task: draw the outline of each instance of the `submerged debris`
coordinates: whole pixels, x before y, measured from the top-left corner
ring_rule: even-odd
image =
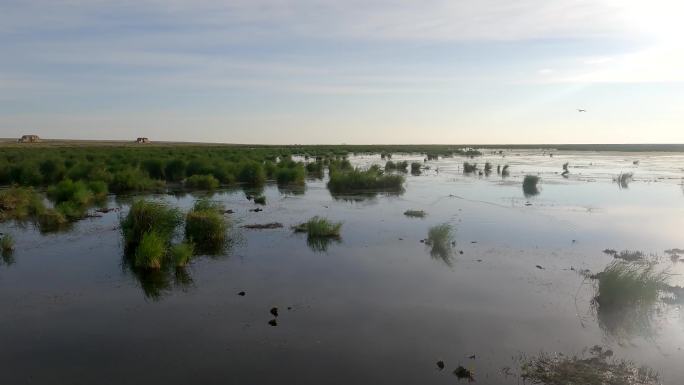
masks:
[[[445,368],[445,364],[444,362],[440,360],[439,362],[438,360],[436,364],[439,369],[439,370],[443,370]]]
[[[522,378],[536,384],[555,385],[579,384],[586,385],[661,385],[659,374],[646,366],[637,367],[633,362],[621,360],[608,360],[613,355],[611,350],[603,350],[600,346],[589,349],[590,357],[569,357],[559,353],[553,354],[542,353],[538,357],[524,358],[521,367],[521,374]]]
[[[246,294],[246,292],[245,291],[241,291],[237,294],[240,296],[245,296]]]
[[[256,207],[258,208],[252,209],[248,210],[251,212],[259,212],[263,211],[263,209]]]
[[[421,210],[414,210],[410,209],[406,211],[405,210],[404,215],[408,217],[413,217],[422,218],[426,216],[427,215],[425,211]]]
[[[472,371],[462,366],[458,366],[456,370],[454,370],[453,374],[460,380],[464,379],[469,381],[467,382],[472,382],[476,380],[474,380],[474,376]]]
[[[242,226],[243,228],[252,229],[270,229],[281,228],[283,227],[282,223],[274,222],[270,223],[262,224],[251,224]]]
[[[270,326],[275,326],[273,327],[277,326],[277,320],[275,319],[270,320],[268,323]]]
[[[270,309],[270,313],[275,317],[278,317],[278,308],[276,307],[274,307]]]

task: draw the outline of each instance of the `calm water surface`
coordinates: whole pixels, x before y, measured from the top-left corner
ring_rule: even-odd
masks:
[[[663,254],[665,249],[684,248],[683,154],[556,152],[552,158],[540,151],[509,152],[471,160],[511,166],[511,177],[462,175],[462,157],[425,162],[431,168],[419,176],[408,175],[404,194],[332,197],[322,180],[309,180],[303,195],[281,190],[271,184],[264,189],[268,204],[257,214],[241,189],[218,192],[211,196],[233,210],[232,244],[223,256],[199,256],[185,271],[152,278],[133,275],[123,264],[119,219],[127,210],[129,200],[110,198],[110,206],[122,209],[79,222],[67,233],[42,235],[32,227],[6,223],[0,229],[15,235],[17,250],[0,268],[0,384],[382,384],[444,384],[458,382],[451,372],[460,364],[474,371],[477,382],[488,384],[518,384],[516,356],[544,351],[573,354],[597,344],[612,348],[616,356],[658,369],[667,385],[684,382],[684,322],[678,304],[658,303],[644,318],[626,310],[617,314],[603,314],[591,304],[596,288],[579,270],[602,271],[613,259],[601,252],[606,248],[640,250],[662,256],[661,267],[669,269],[671,285],[684,285],[683,269]],[[316,215],[344,222],[341,241],[308,246],[306,237],[292,232],[289,227]],[[455,231],[455,253],[447,257],[433,256],[422,242],[431,226],[449,222]],[[541,175],[540,195],[525,198],[520,183],[527,172]],[[197,196],[155,196],[187,210]],[[242,224],[282,222],[284,229],[248,230]],[[385,162],[371,155],[351,158],[354,164],[364,167]],[[623,189],[612,179],[621,172],[634,172],[634,181]],[[406,209],[423,209],[429,214],[423,219],[404,217]],[[275,327],[268,324],[273,305],[281,310]],[[566,180],[560,174],[564,162],[570,162],[571,175]],[[443,359],[448,367],[440,373],[434,364]],[[416,156],[395,156],[393,160],[421,160]]]

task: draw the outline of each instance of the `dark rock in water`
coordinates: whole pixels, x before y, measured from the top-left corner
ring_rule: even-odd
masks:
[[[525,206],[530,206],[533,204],[529,202],[527,202],[526,201]]]
[[[241,291],[237,294],[240,296],[245,296],[246,294],[246,292],[245,291]]]
[[[423,239],[420,240],[421,243],[425,243],[425,240]]]
[[[440,360],[439,362],[438,360],[436,364],[439,369],[439,370],[443,370],[445,367],[445,366],[444,362]]]
[[[617,250],[613,249],[604,249],[603,252],[604,253],[608,255],[614,256],[618,254]]]
[[[453,240],[451,243],[452,246],[455,246],[456,244],[455,240],[454,242]]]
[[[228,209],[229,210],[225,210],[224,213],[225,214],[233,214],[234,212],[234,210]]]
[[[278,308],[276,307],[272,307],[274,308],[271,308],[270,312],[273,316],[277,317],[278,315]]]
[[[459,366],[453,373],[459,380],[464,379],[468,380],[470,382],[474,381],[474,377],[472,372],[462,366]]]
[[[543,269],[545,268],[540,265],[536,265],[536,268],[541,270],[545,270]]]
[[[289,306],[288,305],[287,310],[292,310],[292,308],[293,307]]]
[[[260,208],[254,208],[256,209],[251,209],[248,211],[255,212],[260,212],[264,210]]]
[[[259,224],[251,224],[242,226],[243,228],[252,229],[270,229],[281,228],[284,226],[280,223],[276,222],[271,222],[273,223]]]
[[[477,356],[476,355],[472,355],[468,357],[469,359],[473,360],[477,358]]]
[[[463,255],[461,254],[463,254],[465,253],[461,250],[460,249],[459,254]]]
[[[275,319],[270,320],[268,323],[270,326],[275,326],[273,327],[277,326],[277,320]]]
[[[246,195],[246,199],[250,200],[254,199],[254,196],[252,195]]]

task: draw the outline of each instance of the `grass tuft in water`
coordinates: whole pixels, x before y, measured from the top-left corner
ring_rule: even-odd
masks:
[[[4,234],[0,239],[0,250],[4,253],[12,252],[14,250],[15,244],[15,243],[14,239],[11,234]]]
[[[135,250],[145,234],[153,232],[166,243],[170,242],[177,228],[182,223],[182,215],[178,209],[170,207],[166,203],[152,201],[138,200],[133,203],[126,217],[121,220],[121,228],[124,240],[125,250],[130,251]]]
[[[445,223],[431,227],[428,232],[428,236],[425,242],[430,248],[430,253],[431,257],[441,260],[450,267],[452,265],[453,251],[453,247],[455,243],[453,230],[451,225]]]
[[[227,240],[227,234],[228,224],[222,213],[221,206],[217,205],[211,206],[203,201],[198,201],[193,209],[186,214],[185,232],[185,236],[187,240],[193,243],[198,250],[211,254],[215,254],[222,250]]]
[[[468,162],[464,162],[463,165],[463,172],[467,174],[473,173],[478,171],[477,164],[472,164]]]
[[[525,197],[529,197],[534,196],[539,194],[538,183],[541,179],[535,175],[525,175],[522,186]]]
[[[41,196],[29,187],[11,187],[11,188],[0,191],[0,222],[7,220],[23,220],[37,215],[46,210]]]
[[[342,222],[332,222],[325,218],[315,216],[307,221],[298,225],[293,227],[295,232],[306,232],[309,237],[318,238],[330,237],[335,238],[340,237],[340,231],[342,226]]]
[[[598,281],[597,289],[597,293],[594,299],[597,304],[602,307],[627,306],[638,304],[646,304],[655,302],[658,298],[659,292],[667,287],[666,283],[668,277],[668,273],[664,271],[656,271],[654,263],[614,261],[603,271],[591,277]]]
[[[164,259],[166,251],[166,243],[165,239],[154,231],[150,231],[143,234],[141,239],[136,248],[134,258],[134,263],[135,267],[145,269],[160,269]]]
[[[256,204],[265,205],[266,203],[266,197],[262,195],[260,196],[254,197],[254,203]]]
[[[170,249],[170,256],[173,262],[176,267],[184,267],[189,263],[192,258],[194,251],[194,247],[193,243],[189,242],[183,242],[178,244],[173,245]]]
[[[333,193],[347,193],[369,191],[401,191],[404,181],[404,177],[400,175],[389,175],[383,174],[376,166],[364,171],[357,169],[346,171],[339,171],[335,170],[331,171],[330,178],[328,185],[329,190]]]
[[[615,176],[614,181],[618,183],[619,187],[625,189],[629,187],[629,183],[632,181],[634,173],[628,172],[626,173],[620,173],[616,178]]]
[[[419,175],[421,174],[421,170],[422,164],[418,162],[412,162],[411,165],[411,174],[414,175]]]
[[[427,215],[425,211],[421,210],[412,210],[410,209],[404,212],[404,216],[411,217],[423,218]]]

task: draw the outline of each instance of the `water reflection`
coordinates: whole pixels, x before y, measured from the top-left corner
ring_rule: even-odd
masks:
[[[319,253],[326,253],[330,245],[334,243],[337,244],[341,243],[341,239],[334,237],[319,237],[307,236],[307,246],[313,251]]]
[[[14,250],[8,249],[9,250],[4,250],[0,253],[2,260],[2,261],[6,266],[10,266],[14,264],[16,262],[14,256]]]

